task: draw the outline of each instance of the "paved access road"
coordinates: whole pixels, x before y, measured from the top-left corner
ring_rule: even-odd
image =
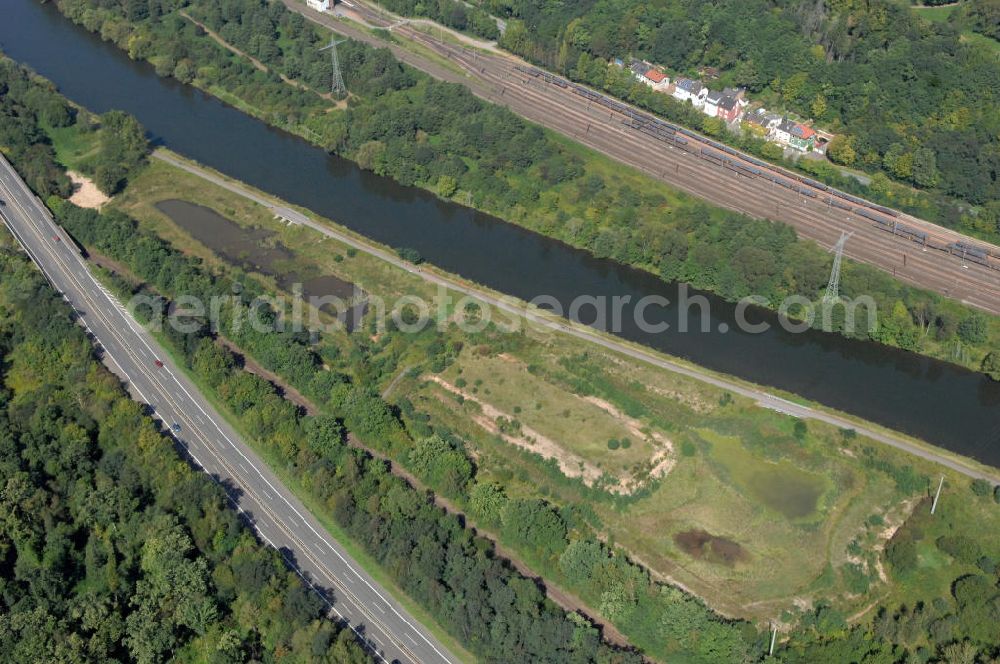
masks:
[[[664,370],[674,372],[754,400],[760,406],[798,418],[822,421],[841,428],[854,430],[864,436],[944,466],[969,477],[985,479],[995,484],[1000,482],[1000,474],[964,463],[958,458],[937,452],[932,448],[915,444],[904,436],[862,425],[848,417],[793,402],[756,387],[725,378],[699,368],[674,361],[634,344],[624,343],[609,335],[603,335],[584,325],[571,323],[539,312],[513,297],[499,296],[485,289],[445,274],[416,266],[393,253],[314,220],[302,213],[270,200],[240,184],[158,150],[155,157],[266,207],[275,215],[291,223],[306,226],[325,236],[359,250],[421,278],[430,283],[476,299],[512,316],[529,320],[544,329],[569,335],[587,343],[593,343]]]
[[[344,550],[244,442],[130,314],[92,275],[73,242],[0,154],[0,216],[53,285],[75,309],[110,368],[126,382],[134,398],[149,405],[155,414],[174,434],[196,464],[223,484],[236,506],[265,541],[279,550],[290,565],[320,593],[333,615],[346,621],[383,661],[446,664],[458,661],[393,599]]]
[[[803,237],[817,241],[822,246],[831,248],[845,231],[854,234],[844,249],[847,256],[873,265],[906,282],[927,288],[995,314],[1000,314],[1000,273],[938,250],[926,249],[911,241],[879,229],[870,220],[826,204],[824,194],[812,200],[770,182],[737,174],[692,154],[665,145],[636,130],[623,126],[624,117],[562,88],[527,76],[514,68],[528,64],[506,53],[460,46],[456,37],[443,37],[448,29],[423,31],[364,0],[346,0],[337,7],[338,16],[309,9],[297,0],[282,0],[288,8],[344,36],[390,49],[398,59],[442,80],[463,84],[479,97],[504,106],[528,120],[561,133],[612,158],[713,203],[755,217],[787,222]],[[903,215],[900,220],[925,232],[940,246],[962,240],[978,246],[983,243],[931,223]],[[437,59],[407,49],[368,30],[365,26],[384,28],[417,44]],[[696,152],[702,146],[693,140]]]

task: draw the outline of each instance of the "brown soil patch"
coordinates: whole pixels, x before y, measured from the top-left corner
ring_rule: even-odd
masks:
[[[725,565],[731,567],[738,563],[743,562],[749,559],[749,555],[741,545],[733,541],[723,537],[713,535],[703,530],[694,529],[674,534],[674,541],[684,552],[696,559]]]
[[[67,174],[73,184],[73,193],[68,200],[79,207],[86,208],[97,209],[109,201],[109,197],[99,190],[92,180],[75,171],[67,171]]]

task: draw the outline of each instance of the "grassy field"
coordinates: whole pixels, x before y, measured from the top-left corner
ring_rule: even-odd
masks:
[[[774,621],[827,597],[846,611],[861,613],[869,602],[863,592],[907,602],[944,587],[964,567],[938,551],[932,539],[920,540],[921,567],[896,580],[882,561],[881,551],[898,526],[916,511],[917,519],[928,510],[920,501],[933,487],[928,479],[916,490],[900,491],[889,469],[911,465],[929,478],[940,476],[940,468],[829,426],[811,422],[804,430],[796,421],[695,380],[649,366],[557,334],[528,327],[499,341],[461,332],[451,326],[446,335],[463,348],[446,370],[433,372],[420,336],[392,348],[396,369],[383,375],[383,389],[392,382],[391,402],[409,401],[433,426],[448,429],[466,441],[481,480],[498,480],[511,495],[540,496],[562,505],[577,505],[602,536],[626,549],[659,577],[685,586],[726,615]],[[436,291],[420,278],[328,239],[319,241],[313,231],[276,222],[266,210],[201,179],[155,160],[112,204],[131,213],[146,227],[219,270],[232,268],[153,207],[158,200],[181,199],[207,206],[244,227],[265,229],[294,255],[295,270],[307,274],[334,275],[388,301],[407,293],[432,298]],[[669,450],[666,476],[637,484],[625,496],[589,484],[530,447],[512,444],[493,418],[482,417],[488,407],[543,437],[566,455],[612,475],[628,475],[660,451]],[[967,480],[949,474],[944,509],[933,528],[970,528],[972,518],[985,525],[976,537],[1000,526],[1000,511],[970,504]],[[321,342],[350,354],[358,341],[357,334],[330,333]],[[432,375],[471,397],[464,400],[431,379]],[[274,277],[254,275],[276,288]]]

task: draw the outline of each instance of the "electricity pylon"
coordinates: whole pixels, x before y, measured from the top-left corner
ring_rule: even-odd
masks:
[[[329,44],[318,51],[331,50],[332,73],[331,80],[331,93],[335,96],[345,96],[347,92],[340,68],[337,47],[340,44],[346,41],[346,38],[338,41],[332,38]]]
[[[823,299],[826,302],[835,302],[839,300],[839,286],[842,260],[845,243],[853,233],[843,233],[838,241],[832,249],[835,253],[832,269],[826,292]]]

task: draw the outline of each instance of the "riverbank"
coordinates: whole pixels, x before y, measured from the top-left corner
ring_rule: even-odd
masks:
[[[541,293],[553,294],[565,305],[581,295],[629,296],[635,300],[654,293],[676,303],[678,290],[654,277],[572,249],[567,246],[375,176],[261,124],[207,96],[182,93],[187,89],[168,79],[157,79],[149,67],[130,61],[111,45],[102,43],[64,21],[52,8],[16,5],[14,9],[30,7],[26,15],[17,15],[24,34],[40,36],[48,30],[74,57],[50,57],[50,52],[33,47],[46,39],[19,41],[5,34],[5,44],[17,47],[44,71],[53,73],[69,95],[100,110],[113,106],[139,114],[157,140],[222,171],[338,221],[386,246],[416,248],[430,262],[495,290],[530,299]],[[623,336],[725,374],[738,374],[758,384],[777,385],[841,411],[848,411],[986,461],[994,448],[987,434],[996,426],[996,411],[989,406],[997,389],[979,377],[890,348],[813,333],[789,335],[776,328],[764,335],[718,334],[713,331],[722,323],[732,326],[733,306],[706,294],[712,307],[711,333],[641,335],[627,328]],[[113,72],[101,81],[88,80],[87,71]],[[40,27],[32,18],[48,14],[48,22]]]
[[[387,248],[379,246],[343,227],[333,227],[327,222],[316,221],[308,211],[300,210],[301,217],[297,216],[296,221],[325,236],[370,255],[389,265],[415,275],[430,284],[443,287],[462,295],[473,297],[509,314],[520,316],[542,328],[592,343],[659,368],[692,378],[713,386],[751,399],[759,406],[795,417],[820,421],[844,429],[851,429],[864,436],[941,465],[971,478],[982,478],[1000,484],[1000,471],[909,437],[848,415],[810,403],[801,404],[801,398],[795,395],[767,389],[712,372],[678,359],[651,352],[647,349],[598,332],[592,328],[557,317],[546,311],[515,300],[426,264],[416,267]],[[154,153],[154,157],[257,203],[266,205],[270,211],[294,209],[289,203],[278,201],[265,194],[162,149]]]
[[[603,200],[588,202],[575,188],[552,182],[543,198],[537,190],[538,174],[503,173],[505,196],[487,194],[481,186],[460,186],[457,192],[449,179],[413,177],[422,166],[408,163],[407,149],[386,151],[385,141],[377,136],[361,145],[342,145],[351,135],[351,125],[364,124],[365,111],[347,123],[308,102],[293,110],[269,99],[281,93],[269,91],[249,98],[231,85],[197,77],[186,81],[267,122],[298,134],[308,141],[358,160],[364,167],[476,207],[524,227],[667,280],[685,281],[715,292],[731,302],[745,294],[747,275],[723,274],[744,263],[720,260],[717,266],[704,265],[703,257],[731,255],[745,242],[724,246],[699,246],[701,241],[682,240],[681,252],[689,258],[680,265],[651,250],[676,231],[672,223],[653,229],[666,220],[705,215],[693,211],[694,202],[658,182],[653,186],[666,200],[666,204],[633,207],[632,216],[643,219],[643,223],[606,224],[612,210],[631,207],[620,198],[650,188],[651,178],[563,138],[546,133],[545,143],[559,144],[569,160],[582,159],[586,170],[602,180]],[[872,337],[891,348],[899,347],[978,370],[990,344],[980,348],[964,339],[958,346],[952,338],[931,331],[952,329],[942,321],[917,322],[924,310],[941,311],[942,319],[964,319],[972,309],[892,281],[887,274],[847,263],[841,287],[847,292],[856,286],[876,298],[881,316]],[[712,211],[706,216],[716,223],[681,223],[689,239],[699,234],[716,236],[744,232],[756,237],[757,248],[775,246],[780,256],[755,257],[753,264],[785,263],[786,271],[764,278],[747,292],[763,293],[772,307],[804,283],[825,282],[828,257],[817,247],[801,241],[786,247],[781,231],[744,220],[742,232],[729,228],[715,232],[710,227],[721,221],[721,211]],[[1000,339],[1000,318],[987,323],[988,339]],[[466,80],[434,64],[435,74],[446,80]],[[889,317],[898,302],[908,314]],[[348,33],[370,41],[368,33]],[[503,200],[512,197],[518,200],[515,206]],[[396,118],[384,118],[382,122],[395,123]],[[564,170],[564,164],[553,166],[556,171]],[[159,57],[150,56],[150,62],[159,63]],[[524,123],[514,115],[510,121]],[[398,55],[398,46],[388,45]],[[923,258],[911,256],[911,263]],[[439,144],[432,140],[426,146]]]
[[[532,312],[526,345],[500,365],[463,353],[446,377],[452,384],[463,378],[487,402],[514,414],[517,402],[523,404],[517,417],[568,448],[610,470],[608,451],[567,432],[559,412],[579,408],[578,383],[557,377],[564,357],[603,376],[599,393],[626,409],[641,406],[645,423],[677,443],[676,467],[661,481],[623,505],[568,478],[555,474],[531,454],[514,453],[475,421],[470,400],[461,405],[408,370],[384,377],[384,386],[393,385],[393,402],[414,404],[434,422],[461,434],[476,457],[481,482],[496,481],[513,493],[545,491],[548,498],[564,505],[587,505],[600,518],[601,532],[650,566],[656,576],[687,588],[727,615],[769,620],[805,597],[839,596],[839,571],[832,586],[810,589],[828,562],[838,569],[847,560],[847,543],[865,533],[877,538],[876,530],[862,525],[869,514],[881,514],[892,523],[904,518],[905,495],[898,496],[881,471],[871,471],[866,451],[873,444],[857,431],[878,430],[852,419],[834,426],[818,419],[809,423],[807,441],[788,446],[795,421],[740,395],[755,386],[727,379],[721,386],[684,372],[674,373],[573,334],[542,312]],[[273,209],[292,209],[286,202],[160,151],[203,184],[154,166],[119,203],[155,231],[214,265],[219,260],[199,242],[179,232],[149,203],[180,196],[227,214],[229,218],[277,233],[283,246],[296,254],[295,263],[366,285],[366,289],[391,301],[406,294],[432,299],[441,285],[457,299],[464,293],[489,304],[508,299],[424,264],[418,270],[389,251],[300,208],[294,211],[328,232],[324,241],[316,242],[317,229],[306,224],[288,225],[274,218]],[[774,454],[793,461],[779,472],[791,482],[809,482],[817,471],[851,488],[821,488],[805,521],[772,511],[754,479],[730,479],[719,453],[732,443],[707,432],[740,432],[740,446],[754,451],[746,469],[766,470]],[[696,560],[672,543],[672,535],[694,527],[740,544],[757,561],[731,568],[708,559]],[[875,456],[891,468],[911,467],[931,478],[943,473],[939,465],[886,447]],[[978,465],[904,437],[907,443],[968,470]],[[763,391],[783,408],[808,407],[791,395]],[[341,357],[353,352],[351,344],[336,335],[323,335]],[[392,361],[409,369],[423,362],[416,342],[414,355],[403,355]],[[644,440],[624,431],[613,436],[632,438],[630,453],[643,451]],[[952,493],[966,484],[959,474],[945,470]],[[534,559],[529,564],[557,581],[559,572]],[[884,591],[905,597],[913,594],[892,585]],[[524,402],[524,394],[535,394],[543,408]],[[845,596],[837,601],[853,611],[861,609]],[[755,557],[763,549],[770,552],[767,564]],[[513,383],[515,375],[532,382],[526,386]],[[734,405],[720,407],[728,394]],[[490,376],[476,387],[477,375]],[[877,579],[875,558],[870,569]],[[997,475],[979,466],[985,476]]]

